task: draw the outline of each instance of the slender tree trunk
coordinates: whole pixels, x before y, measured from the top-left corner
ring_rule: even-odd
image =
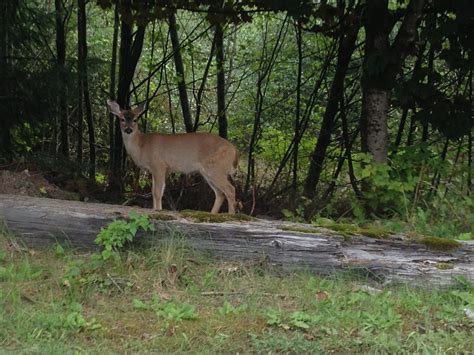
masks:
[[[352,155],[351,151],[354,140],[358,135],[358,131],[354,136],[352,140],[349,139],[349,131],[346,112],[347,113],[345,105],[344,95],[342,95],[341,100],[341,114],[342,132],[348,165],[348,172],[351,185],[355,194],[358,199],[362,198],[361,192],[358,186],[353,167]]]
[[[431,186],[428,195],[428,199],[430,199],[433,195],[437,193],[437,192],[441,177],[441,173],[439,169],[436,169],[431,182]],[[446,158],[449,145],[449,140],[450,139],[446,138],[445,144],[441,153],[441,162],[445,162]]]
[[[117,94],[117,103],[123,108],[129,108],[130,86],[132,82],[136,67],[142,52],[145,30],[145,25],[138,26],[136,31],[132,36],[132,25],[122,18],[121,25],[119,60],[119,72]],[[122,182],[124,153],[123,143],[119,121],[115,120],[114,154],[113,172],[110,178],[109,186],[111,191],[121,193],[123,188],[123,180]],[[121,3],[124,12],[130,12],[131,4],[131,0],[126,0]]]
[[[0,76],[2,79],[11,76],[10,72],[11,62],[11,52],[12,48],[11,43],[12,24],[14,20],[15,7],[17,6],[17,1],[8,0],[4,0],[0,2]],[[13,149],[11,135],[11,129],[14,119],[11,114],[12,110],[11,103],[2,100],[0,107],[1,115],[0,144],[0,161],[9,162],[13,157]],[[7,91],[10,85],[7,82]],[[6,79],[9,81],[12,79]]]
[[[399,149],[398,148],[400,145],[403,134],[403,133],[405,129],[406,122],[409,110],[409,108],[408,106],[404,106],[403,109],[402,114],[399,125],[395,142],[395,149]]]
[[[399,125],[395,142],[395,152],[399,148],[405,128],[407,119],[410,109],[409,105],[405,104],[403,108],[402,114]],[[423,61],[423,56],[426,46],[426,41],[420,48],[414,68],[412,75],[412,80],[418,80],[419,76],[419,72],[421,68]],[[413,120],[410,126],[410,130],[409,135],[412,134],[411,130],[412,128]],[[414,102],[412,107],[414,108]]]
[[[84,101],[84,84],[83,80],[84,66],[84,55],[83,50],[84,50],[81,39],[83,27],[83,22],[85,21],[83,12],[79,10],[77,14],[77,24],[78,40],[77,44],[78,54],[78,104],[77,117],[78,121],[77,128],[77,162],[80,167],[83,162],[83,119],[84,111],[83,113]],[[78,0],[79,5],[81,0]]]
[[[472,180],[473,166],[472,161],[473,163],[473,143],[472,128],[468,135],[468,167],[467,186],[468,194],[471,195],[473,188]],[[469,93],[470,111],[470,115],[471,121],[474,120],[473,109],[473,70],[471,69],[469,73]]]
[[[415,115],[416,111],[416,107],[414,107],[412,111],[412,113],[410,121],[410,125],[406,143],[407,146],[411,146],[413,144],[415,131],[416,127]]]
[[[294,140],[293,159],[292,184],[291,185],[291,199],[290,203],[294,211],[296,209],[298,170],[299,137],[299,133],[301,129],[301,94],[302,72],[303,60],[302,37],[302,32],[301,23],[298,19],[295,24],[296,36],[297,49],[298,55],[297,74],[296,91],[296,105],[295,109],[294,130],[294,135],[293,142]]]
[[[473,140],[472,131],[470,131],[468,137],[468,171],[467,184],[468,194],[471,195],[473,190],[472,185],[473,187],[472,181],[473,163],[472,165],[473,159]]]
[[[219,23],[216,26],[215,32],[216,54],[217,78],[217,111],[218,121],[219,135],[223,138],[227,139],[227,126],[228,126],[226,114],[226,105],[225,101],[226,91],[224,64],[225,59],[224,56],[224,46],[223,42],[224,34],[223,25]]]
[[[464,137],[461,137],[459,140],[458,148],[457,148],[453,166],[453,171],[454,169],[458,163],[461,152],[461,150],[463,146],[464,141]],[[453,177],[453,173],[451,173],[448,178],[447,182],[445,184],[446,188],[445,189],[444,198],[446,198]]]
[[[155,45],[156,41],[155,37],[156,21],[153,21],[151,36],[151,46],[149,74],[151,73],[152,68],[154,60]],[[150,89],[152,78],[150,74],[146,85],[145,103],[148,106],[150,95]],[[148,114],[149,110],[147,108],[144,113],[143,128],[143,132],[145,133],[147,132],[148,124]],[[161,80],[162,76],[160,76],[160,83],[161,85]]]
[[[341,36],[339,40],[339,45],[335,75],[331,86],[327,103],[318,139],[310,160],[310,165],[304,188],[304,195],[309,198],[315,197],[316,188],[319,182],[327,149],[330,143],[336,115],[338,108],[338,104],[343,94],[344,80],[346,76],[351,57],[354,50],[359,28],[358,24],[353,24],[346,30],[341,31]]]
[[[171,92],[171,88],[168,80],[168,76],[167,71],[165,65],[163,74],[165,79],[165,83],[168,101],[169,114],[171,123],[172,133],[174,134],[176,133],[176,129],[175,118],[173,112],[173,105]]]
[[[195,98],[196,104],[196,109],[194,122],[193,131],[197,130],[199,125],[202,106],[202,101],[205,87],[208,77],[209,72],[214,55],[216,44],[216,35],[215,33],[208,60],[206,66],[204,70],[203,76]]]
[[[68,117],[67,106],[67,96],[65,80],[66,80],[65,76],[66,48],[66,35],[65,30],[67,17],[66,16],[63,0],[55,0],[56,36],[56,45],[58,72],[57,70],[59,90],[58,106],[60,129],[60,154],[67,159],[69,155]]]
[[[193,127],[190,108],[188,96],[186,87],[183,61],[181,55],[180,47],[179,38],[177,30],[176,17],[174,13],[173,13],[168,16],[169,24],[170,36],[172,44],[174,57],[175,67],[178,79],[178,88],[181,106],[185,127],[187,132],[193,132]]]
[[[255,114],[252,132],[249,144],[247,174],[244,189],[245,194],[247,194],[250,188],[251,183],[255,181],[255,160],[254,153],[261,127],[261,118],[263,105],[267,86],[269,81],[268,79],[274,66],[276,57],[280,50],[288,29],[287,23],[287,19],[286,17],[279,30],[277,38],[272,50],[267,64],[265,64],[265,48],[267,44],[268,28],[267,26],[264,36],[264,47],[259,65],[259,70],[257,74],[257,84],[255,104]]]
[[[112,44],[112,52],[110,72],[110,77],[109,96],[113,101],[116,97],[115,91],[116,89],[116,73],[117,57],[118,39],[119,19],[119,15],[118,6],[116,3],[114,13],[114,28]],[[114,126],[115,116],[111,113],[109,113],[109,166],[112,171],[114,160]]]
[[[95,137],[93,117],[89,91],[87,63],[87,29],[86,6],[85,0],[78,0],[78,41],[81,48],[79,52],[78,59],[79,63],[78,67],[81,68],[79,75],[81,83],[80,86],[83,90],[83,97],[85,108],[87,126],[88,130],[89,146],[89,165],[88,170],[89,174],[89,178],[95,181],[95,163],[96,165]]]

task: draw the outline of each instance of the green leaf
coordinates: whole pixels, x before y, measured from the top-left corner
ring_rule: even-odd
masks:
[[[151,308],[146,304],[140,300],[138,299],[133,299],[132,302],[134,308],[136,309],[143,310],[147,310]]]

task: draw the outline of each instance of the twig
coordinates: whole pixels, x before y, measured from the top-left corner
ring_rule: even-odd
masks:
[[[118,284],[112,276],[108,273],[107,272],[107,276],[118,289],[121,293],[124,293],[124,291]]]
[[[243,291],[233,291],[229,292],[223,291],[207,291],[205,292],[201,292],[202,297],[203,296],[218,296],[233,295],[250,294],[249,292]],[[277,294],[265,292],[266,293],[258,293],[259,295],[266,296],[273,296],[281,298],[286,298],[290,296],[286,294]]]

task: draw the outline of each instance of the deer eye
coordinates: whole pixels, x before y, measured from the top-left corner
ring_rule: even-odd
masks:
[[[134,119],[133,122],[136,123],[137,121],[137,119]]]

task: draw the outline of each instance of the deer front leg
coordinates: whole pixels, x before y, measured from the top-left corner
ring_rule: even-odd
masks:
[[[156,210],[162,210],[162,198],[165,186],[166,173],[164,172],[157,172],[152,174],[152,185],[153,205],[153,209]]]

